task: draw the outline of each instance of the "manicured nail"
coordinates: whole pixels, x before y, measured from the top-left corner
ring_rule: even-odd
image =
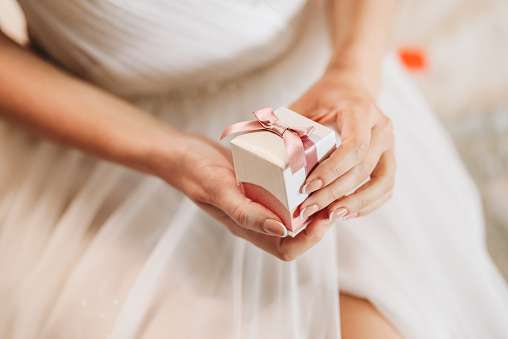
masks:
[[[344,218],[344,222],[345,221],[347,220],[358,216],[358,212],[355,213],[350,215],[349,215]]]
[[[266,219],[263,225],[263,230],[267,233],[271,235],[275,235],[281,237],[286,237],[287,235],[287,230],[285,226],[281,223],[276,220],[272,219]]]
[[[311,216],[313,214],[317,212],[319,208],[319,206],[314,204],[306,207],[301,210],[299,218],[301,219],[299,220],[304,220]]]
[[[347,209],[343,208],[338,208],[340,209],[336,209],[330,212],[329,217],[329,221],[332,222],[337,220],[346,216],[348,212]]]
[[[316,180],[311,181],[304,185],[303,190],[302,188],[303,193],[308,194],[309,194],[317,190],[323,186],[323,181],[320,179]]]

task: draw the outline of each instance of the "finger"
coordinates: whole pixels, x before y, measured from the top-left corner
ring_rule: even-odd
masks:
[[[300,233],[294,238],[290,237],[284,238],[278,238],[264,234],[241,227],[226,216],[225,217],[226,220],[221,220],[230,230],[235,235],[244,238],[256,246],[273,255],[281,260],[289,262],[295,259],[307,251],[319,242],[323,238],[327,231],[333,224],[329,222],[326,211],[322,211],[316,215],[307,228]]]
[[[382,197],[372,204],[363,209],[358,212],[356,216],[363,216],[371,213],[382,206],[383,205],[389,200],[390,200],[393,194],[393,191],[389,191]]]
[[[269,235],[283,237],[287,237],[287,229],[276,215],[271,211],[265,207],[251,200],[241,193],[238,187],[234,186],[232,187],[221,190],[220,195],[215,200],[214,205],[225,212],[230,218],[240,226],[246,229]]]
[[[342,142],[338,149],[332,153],[330,157],[315,168],[309,176],[303,189],[305,193],[309,194],[332,183],[338,178],[346,173],[363,160],[368,152],[371,141],[371,136],[373,124],[372,123],[371,113],[367,112],[363,109],[359,109],[348,106],[338,115],[341,117],[338,123],[341,133]]]
[[[297,113],[324,125],[331,123],[335,119],[337,112],[335,107],[318,107],[314,101],[312,103],[307,100],[299,100],[288,108]]]
[[[321,211],[314,216],[314,218],[308,226],[294,238],[289,237],[282,239],[279,243],[275,244],[275,248],[271,250],[280,259],[284,261],[292,261],[304,253],[317,244],[321,240],[332,225],[329,221],[327,216],[326,211]]]
[[[369,150],[366,158],[356,166],[346,173],[324,188],[319,190],[306,199],[301,206],[302,214],[302,218],[307,217],[306,211],[315,211],[323,209],[344,196],[363,183],[367,180],[378,164],[382,154],[387,147],[384,142],[381,142],[382,134],[377,128],[374,128],[372,132],[372,145]]]
[[[319,108],[315,100],[311,100],[304,96],[289,106],[288,108],[302,115],[307,116],[313,112],[320,109]]]
[[[305,116],[311,119],[320,124],[324,125],[328,125],[336,122],[337,112],[337,111],[336,107],[323,107],[313,111]]]
[[[392,191],[390,191],[371,205],[360,211],[352,214],[348,214],[348,215],[340,219],[335,220],[337,221],[345,221],[369,214],[379,208],[383,205],[390,199],[392,195]]]
[[[357,213],[363,215],[369,213],[380,206],[380,201],[385,202],[385,198],[390,196],[393,189],[395,172],[395,160],[393,156],[393,152],[385,152],[382,156],[369,181],[353,193],[331,204],[328,210],[328,214],[331,221],[346,217]]]

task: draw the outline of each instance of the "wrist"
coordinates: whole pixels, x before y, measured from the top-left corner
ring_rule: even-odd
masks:
[[[178,163],[182,161],[182,158],[185,153],[186,146],[190,137],[187,133],[175,129],[168,125],[163,125],[158,131],[153,133],[150,137],[150,141],[146,148],[143,161],[146,163],[146,169],[144,172],[161,178],[167,181],[168,174],[177,171]]]
[[[351,63],[345,60],[339,62],[335,61],[331,61],[327,67],[323,76],[334,80],[341,83],[341,85],[346,84],[348,87],[365,92],[373,101],[376,101],[381,89],[381,73],[379,69],[375,70],[371,70],[361,67],[359,63]]]
[[[381,79],[381,71],[382,61],[384,53],[384,49],[369,41],[364,39],[357,39],[350,37],[341,40],[334,45],[334,50],[325,71],[348,78],[356,79],[356,82],[364,87],[375,96],[379,94]]]

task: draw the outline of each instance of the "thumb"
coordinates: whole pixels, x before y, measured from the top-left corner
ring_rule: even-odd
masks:
[[[269,235],[283,237],[287,237],[287,229],[276,215],[271,211],[265,207],[253,201],[242,194],[237,186],[225,189],[220,196],[217,207],[221,209],[235,222],[240,226],[246,229]]]

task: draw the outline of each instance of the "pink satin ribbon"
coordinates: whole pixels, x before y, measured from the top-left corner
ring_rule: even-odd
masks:
[[[244,132],[259,131],[264,130],[272,132],[278,135],[283,139],[289,162],[292,174],[293,174],[302,168],[306,168],[306,174],[310,173],[312,169],[318,162],[317,150],[313,141],[308,138],[315,129],[313,126],[305,127],[291,127],[278,120],[270,106],[254,111],[253,113],[257,120],[240,122],[227,127],[221,135],[221,139],[227,136],[235,133]]]

